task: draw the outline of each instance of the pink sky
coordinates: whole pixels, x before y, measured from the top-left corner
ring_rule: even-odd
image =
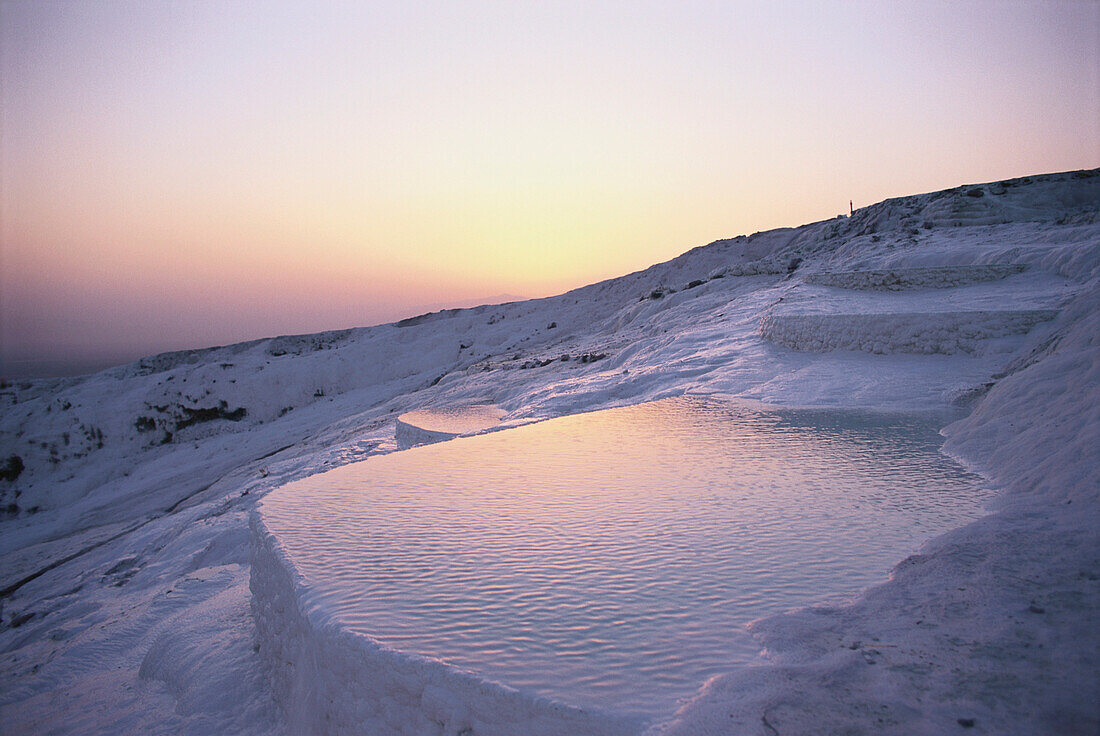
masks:
[[[1100,165],[1100,2],[870,2],[480,3],[4,2],[0,6],[0,215],[0,375],[20,375],[47,361],[86,365],[166,350],[388,321],[424,308],[502,294],[543,296],[647,266],[714,239],[817,220],[889,197],[987,180]]]

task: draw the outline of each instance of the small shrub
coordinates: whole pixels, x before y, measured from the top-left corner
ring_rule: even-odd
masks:
[[[19,477],[25,468],[24,462],[20,456],[11,454],[0,468],[0,480],[13,481]]]

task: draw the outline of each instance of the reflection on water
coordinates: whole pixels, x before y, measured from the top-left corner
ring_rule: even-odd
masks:
[[[889,568],[924,540],[979,516],[988,493],[979,480],[938,452],[941,441],[932,422],[911,417],[835,411],[767,410],[711,400],[676,399],[564,418],[371,459],[287,486],[262,502],[267,525],[284,540],[309,584],[346,625],[396,648],[433,656],[507,684],[576,704],[655,717],[666,716],[708,678],[754,656],[757,649],[741,627],[748,621],[832,594],[852,593],[885,577]]]
[[[500,423],[506,412],[495,406],[486,404],[475,404],[449,407],[420,409],[402,414],[399,419],[418,428],[429,431],[456,434],[470,433],[489,429]]]

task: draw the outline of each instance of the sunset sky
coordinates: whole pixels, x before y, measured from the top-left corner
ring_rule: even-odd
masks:
[[[818,220],[890,197],[986,180],[1100,166],[1100,2],[981,1],[955,2],[348,2],[14,2],[0,1],[0,216],[0,376],[81,370],[158,351],[389,321],[427,308],[500,295],[543,296],[645,267],[718,238]]]

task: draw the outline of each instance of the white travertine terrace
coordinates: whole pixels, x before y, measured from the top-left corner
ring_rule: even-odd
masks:
[[[293,644],[301,620],[290,580],[268,588],[272,607],[250,616],[249,576],[277,580],[260,554],[255,572],[249,564],[249,518],[259,498],[287,483],[395,449],[394,418],[420,407],[495,402],[518,423],[690,394],[718,395],[782,405],[970,412],[944,429],[947,451],[1003,489],[987,517],[938,538],[896,567],[891,579],[848,603],[812,607],[758,621],[750,629],[768,656],[716,680],[655,733],[690,736],[702,733],[963,733],[964,721],[977,733],[1097,733],[1100,605],[1100,456],[1100,170],[1045,175],[887,200],[839,218],[714,242],[644,270],[544,299],[437,312],[397,323],[157,355],[89,376],[0,385],[0,445],[26,465],[17,481],[0,482],[13,511],[0,533],[1,650],[0,724],[14,733],[231,733],[253,736],[328,731],[317,712],[299,708],[322,697],[309,691],[314,662],[295,667],[297,679],[267,682],[265,661],[290,665],[297,653],[342,656]],[[813,351],[801,336],[793,350],[760,334],[765,316],[854,315],[862,329],[885,333],[886,315],[1049,309],[1059,313],[1025,333],[981,341],[975,353]],[[919,287],[884,291],[881,276],[840,276],[825,285],[813,273],[899,272]],[[352,713],[383,724],[408,708],[373,699]],[[957,269],[1009,263],[1026,269],[987,281],[997,273]],[[514,724],[516,736],[538,732],[541,720]],[[561,358],[603,353],[597,363]],[[439,690],[420,694],[430,710]]]
[[[395,436],[398,446],[403,448],[446,440],[459,436],[488,430],[499,424],[506,412],[490,404],[470,404],[459,406],[415,410],[400,415],[396,421]]]
[[[426,733],[514,736],[523,733],[545,736],[624,736],[638,732],[639,724],[635,720],[587,711],[511,689],[433,659],[391,649],[350,631],[332,619],[323,607],[310,601],[283,544],[265,527],[261,513],[254,511],[251,518],[251,607],[260,640],[261,663],[294,733],[343,735],[384,734],[415,736]]]

